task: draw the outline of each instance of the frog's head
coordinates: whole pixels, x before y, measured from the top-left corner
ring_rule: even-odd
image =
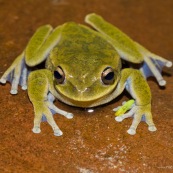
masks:
[[[78,56],[72,57],[64,59],[58,58],[55,59],[51,62],[54,66],[52,71],[53,75],[54,84],[55,88],[59,94],[63,98],[58,98],[68,104],[81,107],[89,107],[105,103],[104,99],[108,98],[115,89],[120,77],[121,62],[119,56],[107,58],[100,58],[97,56],[88,57],[83,55],[82,56]]]

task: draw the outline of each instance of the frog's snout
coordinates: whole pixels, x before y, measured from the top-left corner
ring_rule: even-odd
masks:
[[[61,66],[58,66],[54,72],[54,81],[55,87],[60,96],[62,96],[64,102],[64,100],[69,103],[71,103],[74,105],[90,105],[92,101],[93,102],[97,103],[98,101],[103,99],[109,97],[109,94],[114,90],[117,83],[116,71],[111,67],[109,66],[104,66],[96,71],[92,71],[90,72],[86,71],[82,72],[78,71],[73,73],[73,71],[68,71],[67,68],[62,68],[62,64]],[[67,70],[62,70],[65,69]]]
[[[85,102],[86,101],[91,101],[96,99],[98,98],[94,98],[96,95],[96,91],[93,90],[95,89],[91,86],[79,85],[75,85],[71,84],[71,87],[69,84],[67,89],[65,86],[63,92],[61,89],[60,93],[64,95],[70,99],[74,100],[75,101]]]

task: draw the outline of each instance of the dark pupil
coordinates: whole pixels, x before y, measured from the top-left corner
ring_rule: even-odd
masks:
[[[105,77],[104,76],[105,80],[112,80],[114,77],[114,72],[109,72]]]
[[[102,76],[102,82],[106,85],[110,85],[114,83],[115,79],[115,75],[114,70],[110,67],[108,67],[103,71]]]
[[[56,79],[61,79],[62,77],[62,76],[58,71],[54,71],[54,75]]]
[[[61,67],[58,66],[56,70],[54,71],[54,75],[56,83],[59,84],[63,84],[63,83],[65,79],[65,75]]]

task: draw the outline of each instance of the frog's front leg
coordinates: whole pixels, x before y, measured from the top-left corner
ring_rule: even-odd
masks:
[[[54,97],[52,94],[55,92],[53,88],[53,84],[52,75],[50,71],[45,69],[43,70],[38,70],[30,73],[28,80],[28,94],[31,102],[32,102],[34,109],[35,115],[34,122],[34,126],[32,130],[35,133],[39,133],[41,132],[40,128],[40,124],[42,120],[43,115],[45,116],[48,123],[49,123],[53,130],[55,136],[60,136],[63,134],[62,132],[56,123],[52,115],[51,109],[53,112],[61,114],[70,119],[71,118],[73,118],[73,114],[71,113],[66,112],[58,108],[53,104],[54,98]]]
[[[131,69],[124,69],[123,71],[122,69],[121,77],[120,81],[114,94],[115,94],[119,95],[123,90],[125,88],[135,100],[135,104],[132,107],[130,111],[115,118],[116,121],[120,122],[124,119],[129,117],[133,117],[133,119],[132,124],[127,132],[132,135],[134,135],[136,132],[137,127],[141,121],[143,115],[144,116],[145,116],[146,123],[147,123],[149,127],[148,128],[149,131],[156,131],[156,128],[153,122],[151,111],[151,95],[149,87],[147,83],[139,70]]]

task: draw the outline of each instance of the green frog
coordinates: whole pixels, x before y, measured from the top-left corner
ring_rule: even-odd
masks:
[[[70,119],[73,118],[73,114],[60,109],[54,105],[55,98],[69,105],[86,108],[98,106],[110,102],[118,96],[126,89],[134,100],[133,104],[128,112],[124,112],[114,119],[119,122],[129,117],[133,117],[133,121],[127,132],[132,135],[136,134],[136,129],[144,115],[149,131],[156,131],[151,112],[151,92],[145,78],[153,74],[161,87],[166,83],[161,74],[160,70],[163,66],[172,67],[172,62],[165,59],[152,53],[138,43],[134,41],[116,27],[106,21],[99,15],[93,13],[86,16],[85,21],[95,29],[83,25],[72,22],[68,22],[54,29],[49,25],[39,27],[28,43],[25,49],[15,60],[12,64],[5,72],[0,79],[1,83],[11,82],[11,94],[17,94],[19,84],[23,90],[28,89],[28,96],[33,105],[35,114],[33,132],[36,133],[41,133],[40,125],[42,121],[42,117],[45,116],[48,122],[53,129],[54,135],[59,136],[63,134],[52,116],[52,112],[61,114]],[[139,69],[131,68],[122,68],[122,60],[134,64],[140,64]],[[43,62],[45,62],[45,69],[37,69],[36,67]],[[115,111],[119,110],[115,107]]]

